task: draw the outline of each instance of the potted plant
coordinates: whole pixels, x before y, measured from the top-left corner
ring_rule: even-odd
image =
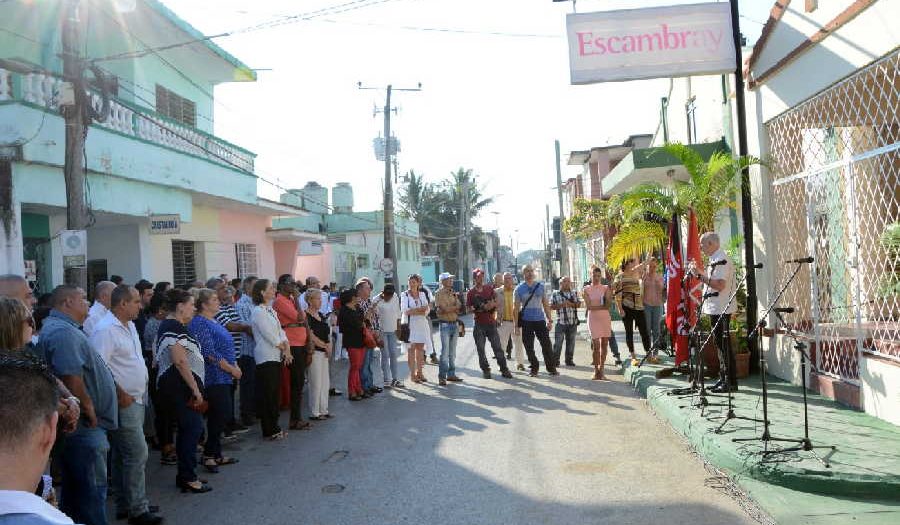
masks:
[[[900,257],[900,223],[896,222],[886,225],[879,238],[879,242],[885,252],[885,256],[888,263],[875,291],[874,299],[871,303],[872,309],[869,316],[877,320],[895,320],[900,318],[900,282],[900,265],[897,261]]]
[[[750,355],[747,337],[746,320],[746,316],[741,312],[737,312],[731,319],[730,328],[731,346],[735,354],[735,372],[737,378],[747,378],[750,374]]]

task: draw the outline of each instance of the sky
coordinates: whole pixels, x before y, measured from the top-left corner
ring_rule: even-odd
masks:
[[[214,34],[279,18],[349,4],[311,19],[218,39],[216,43],[259,72],[257,82],[222,84],[215,89],[215,134],[257,153],[256,173],[285,187],[300,188],[309,180],[331,187],[336,181],[353,184],[356,210],[382,209],[383,164],[376,161],[371,142],[383,129],[382,116],[373,117],[373,108],[384,106],[385,85],[408,89],[423,84],[419,92],[394,92],[393,102],[399,109],[391,124],[401,143],[400,174],[412,169],[430,181],[439,181],[460,167],[474,170],[484,194],[495,198],[495,204],[475,222],[488,229],[499,229],[502,241],[519,250],[539,248],[548,203],[551,216],[558,215],[554,139],[561,142],[563,179],[579,174],[581,169],[565,165],[569,151],[621,143],[631,134],[654,133],[658,123],[658,101],[669,85],[664,79],[570,86],[564,16],[573,9],[570,2],[558,3],[542,0],[162,0],[168,7],[205,34]],[[752,45],[759,34],[773,4],[772,0],[740,0],[742,30]],[[683,0],[578,0],[579,13],[692,2]],[[276,199],[281,190],[263,183],[260,188],[261,195]],[[359,91],[357,82],[381,89]]]

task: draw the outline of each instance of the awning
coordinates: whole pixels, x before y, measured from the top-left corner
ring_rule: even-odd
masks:
[[[645,182],[669,183],[673,180],[687,181],[689,177],[687,172],[683,165],[662,147],[634,149],[619,162],[614,169],[601,180],[602,194],[607,195],[619,194]],[[715,151],[731,152],[724,139],[716,142],[687,145],[688,147],[698,152],[704,160],[708,160]]]

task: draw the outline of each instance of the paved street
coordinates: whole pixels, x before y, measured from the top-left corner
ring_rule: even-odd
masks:
[[[411,523],[488,524],[688,523],[693,524],[753,523],[736,502],[705,484],[709,475],[676,435],[657,421],[618,373],[608,382],[590,382],[586,344],[579,343],[576,368],[562,368],[560,377],[541,376],[535,380],[520,372],[513,380],[481,379],[470,331],[461,344],[458,361],[465,383],[440,388],[433,382],[383,394],[371,400],[352,404],[342,398],[332,405],[333,420],[319,423],[310,431],[293,431],[286,442],[262,443],[256,428],[228,451],[242,462],[207,477],[215,490],[207,495],[182,495],[173,487],[174,467],[160,467],[156,453],[150,461],[151,494],[170,524],[217,523],[264,524],[388,524]],[[437,367],[427,366],[428,380],[436,381]]]

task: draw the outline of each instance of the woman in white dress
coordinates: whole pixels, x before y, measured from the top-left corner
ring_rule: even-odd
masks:
[[[420,276],[416,274],[411,274],[408,279],[408,289],[401,298],[401,306],[402,314],[408,319],[409,327],[409,339],[408,362],[411,381],[418,383],[426,382],[423,372],[425,353],[424,348],[427,341],[431,336],[428,315],[430,308],[426,295],[421,289],[422,281]]]

